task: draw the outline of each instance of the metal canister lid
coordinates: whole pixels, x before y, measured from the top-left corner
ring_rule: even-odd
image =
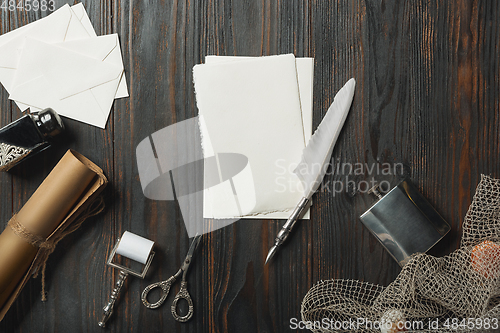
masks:
[[[47,108],[41,111],[32,113],[30,115],[41,134],[45,137],[53,137],[59,134],[64,131],[64,125],[61,118],[52,108]]]

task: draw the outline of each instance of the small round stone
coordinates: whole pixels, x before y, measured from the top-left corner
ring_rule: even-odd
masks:
[[[390,309],[385,312],[380,321],[381,323],[381,333],[389,333],[404,332],[406,331],[405,326],[405,322],[406,320],[401,312],[401,311],[394,309]]]

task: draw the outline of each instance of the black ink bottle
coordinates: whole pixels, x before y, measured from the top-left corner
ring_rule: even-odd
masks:
[[[7,171],[29,156],[31,156],[51,146],[50,139],[62,132],[64,130],[64,126],[60,117],[54,110],[48,108],[41,111],[28,114],[0,129],[0,171]]]

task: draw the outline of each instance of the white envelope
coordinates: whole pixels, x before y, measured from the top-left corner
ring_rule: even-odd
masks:
[[[33,108],[40,109],[47,107],[52,107],[60,114],[104,129],[121,78],[123,74],[123,67],[106,61],[117,47],[118,43],[118,35],[109,35],[84,40],[79,43],[68,43],[68,48],[44,43],[34,39],[26,38],[24,49],[19,61],[16,78],[9,98]],[[81,53],[84,47],[86,55]],[[75,52],[70,49],[75,49],[80,52]]]
[[[71,8],[91,37],[98,37],[94,29],[86,11],[82,3],[77,4],[71,7]],[[123,98],[129,96],[128,91],[127,83],[126,82],[125,75],[123,75],[120,82],[115,98]],[[110,61],[113,61],[113,63],[118,64],[118,63],[122,64],[122,59],[120,47],[119,42],[117,47],[111,55],[110,53]]]
[[[29,106],[33,112],[40,109],[32,104],[49,105],[56,109],[56,104],[48,102],[49,94],[40,99],[38,95],[27,99],[25,95],[21,95],[19,90],[13,95],[12,91],[15,86],[22,86],[29,87],[28,82],[37,75],[29,75],[29,81],[24,74],[19,75],[18,68],[33,68],[20,62],[25,44],[27,38],[39,40],[48,44],[53,44],[89,57],[98,59],[108,64],[119,66],[123,70],[123,64],[119,42],[117,34],[97,37],[93,27],[83,5],[80,3],[71,7],[65,5],[50,15],[44,18],[0,36],[0,81],[9,93],[20,100],[15,101],[21,110],[26,110]],[[129,97],[125,76],[121,74],[115,79],[117,82],[105,82],[96,89],[92,89],[89,101],[85,103],[83,91],[73,91],[82,95],[74,96],[69,100],[61,100],[57,102],[57,107],[64,109],[56,111],[69,117],[104,128],[114,98]],[[83,105],[87,105],[86,114],[77,114]],[[72,100],[81,100],[75,109]],[[31,104],[22,103],[21,100],[30,100]],[[63,86],[64,91],[74,86]],[[118,82],[118,88],[114,88]],[[45,78],[46,81],[51,79]]]
[[[80,39],[90,38],[90,35],[74,13],[70,6],[66,4],[55,12],[46,17],[8,33],[0,36],[0,81],[8,92],[11,90],[20,56],[24,47],[24,41],[26,37],[36,39],[51,44]]]
[[[78,3],[78,4],[71,6],[71,8],[78,19],[82,24],[88,33],[91,37],[97,37],[97,34],[96,34],[92,24],[85,9],[85,8],[82,3]]]
[[[90,57],[99,59],[107,63],[122,67],[123,69],[123,63],[118,34],[111,34],[89,39],[73,41],[56,44],[56,45]],[[121,98],[129,96],[125,76],[124,74],[120,77],[118,89],[114,98]]]
[[[60,43],[56,44],[56,45],[73,51],[79,53],[102,60],[107,63],[113,64],[123,68],[123,63],[118,34],[112,34],[110,35],[105,35],[94,38]],[[126,82],[125,75],[122,75],[119,81],[118,89],[114,98],[121,98],[129,96]]]

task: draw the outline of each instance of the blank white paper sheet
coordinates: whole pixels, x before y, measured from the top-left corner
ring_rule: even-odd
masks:
[[[253,58],[245,57],[206,57],[206,64],[195,66],[193,70],[197,104],[199,110],[203,149],[205,158],[222,153],[237,153],[248,157],[248,171],[229,182],[223,182],[218,186],[204,189],[204,217],[217,219],[238,217],[279,219],[288,217],[302,196],[302,189],[293,169],[300,160],[302,152],[311,135],[312,129],[312,92],[313,58],[295,58],[293,54],[283,55]]]

